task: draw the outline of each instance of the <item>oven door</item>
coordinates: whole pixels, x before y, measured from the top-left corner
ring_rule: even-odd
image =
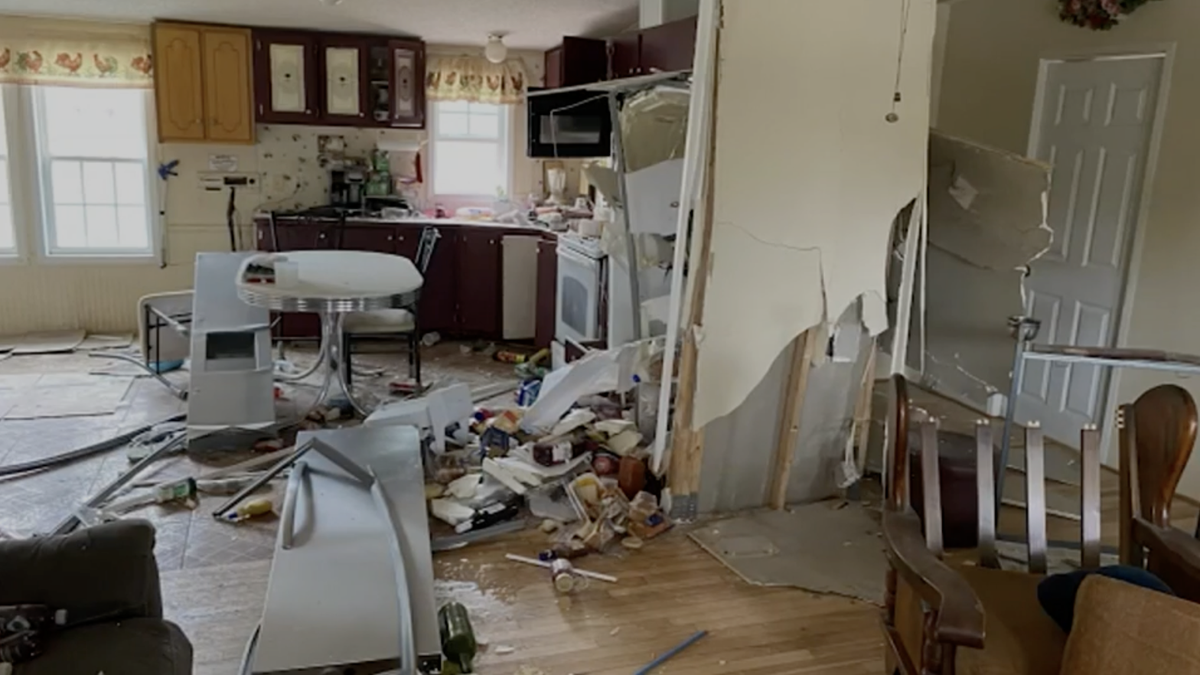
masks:
[[[560,341],[567,339],[584,342],[600,339],[598,322],[601,287],[601,261],[573,251],[560,243],[557,249],[559,258],[558,268],[556,308],[556,338]]]

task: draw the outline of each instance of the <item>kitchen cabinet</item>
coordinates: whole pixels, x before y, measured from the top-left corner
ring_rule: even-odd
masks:
[[[445,334],[459,333],[459,277],[458,273],[459,259],[457,227],[439,227],[442,235],[435,247],[424,277],[419,307],[419,323],[422,333],[435,331]],[[402,227],[406,245],[410,240],[418,242],[423,225],[415,223]],[[416,245],[412,249],[415,258]]]
[[[318,122],[317,35],[312,33],[265,30],[256,30],[254,34],[254,77],[257,102],[257,121],[267,123],[309,124]]]
[[[606,79],[608,66],[607,46],[604,40],[568,36],[563,38],[563,44],[544,53],[544,87],[555,88],[593,83]]]
[[[385,36],[297,31],[268,30],[255,31],[255,79],[258,95],[257,118],[259,122],[368,127],[392,127],[423,128],[425,123],[425,46],[420,40],[392,39]]]
[[[611,78],[616,79],[659,72],[670,72],[691,69],[694,57],[697,23],[697,17],[692,17],[637,31],[620,34],[609,39],[609,69]]]
[[[319,39],[320,47],[318,55],[318,71],[321,75],[319,86],[323,123],[345,123],[360,124],[364,122],[368,111],[368,78],[369,46],[365,40],[354,36],[324,35]]]
[[[640,73],[641,32],[631,32],[617,35],[609,40],[610,68],[610,78],[617,79],[634,76]]]
[[[342,250],[367,251],[393,254],[397,253],[396,238],[396,232],[395,228],[366,225],[359,226],[347,225],[337,235],[336,247]]]
[[[155,95],[159,142],[191,142],[252,143],[254,139],[253,106],[250,60],[250,31],[245,29],[189,24],[156,23],[153,28],[155,71]]]
[[[697,17],[691,17],[642,30],[639,54],[639,73],[644,74],[655,72],[669,72],[692,69],[694,55],[697,25]]]
[[[458,297],[459,329],[467,334],[492,335],[502,332],[502,313],[501,253],[500,240],[503,229],[482,227],[476,228],[462,227],[458,237]]]

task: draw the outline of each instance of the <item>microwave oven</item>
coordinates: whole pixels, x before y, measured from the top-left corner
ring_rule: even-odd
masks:
[[[612,126],[606,93],[582,90],[568,90],[527,96],[528,130],[527,156],[531,158],[593,158],[610,156]],[[541,90],[531,87],[530,94]]]

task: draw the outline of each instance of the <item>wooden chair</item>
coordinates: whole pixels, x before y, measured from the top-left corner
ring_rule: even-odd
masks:
[[[1028,571],[1001,571],[995,543],[994,452],[990,422],[981,419],[976,428],[979,531],[976,563],[971,565],[957,554],[950,560],[945,559],[941,538],[941,506],[936,453],[921,452],[924,524],[909,503],[908,443],[909,411],[906,380],[893,375],[885,452],[885,497],[883,530],[889,563],[883,619],[889,675],[1059,674],[1067,635],[1041,610],[1036,591],[1047,570],[1044,440],[1040,428],[1032,424],[1025,431]],[[1139,564],[1142,549],[1148,550],[1149,568],[1174,588],[1186,588],[1184,581],[1200,586],[1200,542],[1169,525],[1169,505],[1196,434],[1196,406],[1186,392],[1176,387],[1159,387],[1120,410],[1122,465],[1130,468],[1122,502],[1122,557],[1130,564]],[[1090,570],[1100,564],[1100,482],[1099,431],[1090,425],[1081,431],[1081,567]],[[922,447],[936,447],[936,423],[920,423]]]
[[[1172,526],[1170,520],[1171,503],[1196,441],[1198,416],[1196,403],[1187,391],[1175,385],[1161,385],[1146,392],[1132,404],[1122,405],[1118,411],[1117,424],[1119,432],[1120,462],[1120,557],[1122,564],[1143,567],[1162,579],[1180,596],[1200,603],[1200,544],[1195,537]]]
[[[885,499],[883,529],[889,565],[883,622],[888,651],[888,673],[911,675],[1031,673],[1058,675],[1066,636],[1041,609],[1037,599],[1037,586],[1047,569],[1046,507],[1044,477],[1044,442],[1041,429],[1034,425],[1026,430],[1028,572],[1002,571],[996,546],[995,461],[990,421],[980,420],[976,430],[979,531],[976,561],[943,559],[942,516],[936,451],[920,453],[924,523],[909,503],[908,443],[909,409],[906,380],[898,375],[893,376],[885,461]],[[1099,433],[1091,427],[1082,431],[1083,478],[1082,561],[1084,567],[1098,567],[1100,550]],[[937,423],[920,422],[922,448],[937,447]]]

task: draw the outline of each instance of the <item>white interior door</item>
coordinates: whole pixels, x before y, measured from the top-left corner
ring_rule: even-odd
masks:
[[[1053,165],[1047,220],[1054,231],[1053,248],[1032,265],[1032,274],[1027,281],[1026,312],[1042,322],[1038,343],[1113,347],[1125,282],[1128,253],[1137,220],[1164,59],[1158,56],[1044,62],[1040,110],[1036,111],[1033,145],[1037,157]],[[1040,420],[1048,436],[1076,446],[1081,425],[1099,420],[1109,380],[1107,369],[1086,365],[1069,365],[1027,361],[1017,415],[1019,421]]]

